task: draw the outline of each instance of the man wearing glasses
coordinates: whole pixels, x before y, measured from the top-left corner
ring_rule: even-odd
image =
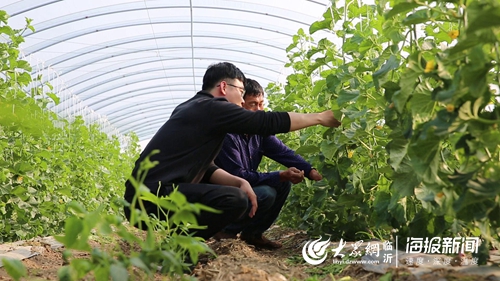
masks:
[[[202,90],[185,102],[176,107],[167,121],[152,138],[136,162],[132,175],[136,178],[140,163],[154,150],[161,151],[151,157],[151,161],[158,161],[157,165],[148,171],[143,184],[154,194],[161,197],[170,194],[175,186],[192,203],[199,203],[223,211],[219,213],[202,212],[197,216],[198,224],[207,228],[193,231],[196,236],[208,239],[228,225],[243,216],[253,217],[259,211],[256,195],[247,180],[230,174],[216,166],[213,161],[219,152],[227,133],[269,135],[288,132],[315,125],[320,125],[337,128],[340,124],[331,111],[309,114],[278,112],[250,111],[241,107],[243,100],[245,76],[237,67],[230,63],[225,62],[210,65],[203,78]],[[159,219],[165,220],[171,214],[160,212],[160,207],[146,200],[144,206],[149,214],[159,214]],[[125,200],[131,203],[136,191],[129,181],[126,182]],[[125,206],[125,215],[130,220],[131,210]]]
[[[215,161],[216,165],[232,174],[245,179],[251,184],[256,194],[259,207],[259,212],[252,218],[247,217],[229,225],[213,237],[217,239],[237,239],[237,234],[241,232],[240,238],[250,244],[260,248],[276,249],[282,247],[280,243],[268,240],[263,234],[273,223],[278,216],[289,193],[292,184],[300,183],[306,174],[309,179],[319,181],[322,177],[311,165],[289,148],[273,135],[266,136],[243,134],[227,134],[220,152]],[[257,81],[246,78],[243,108],[256,112],[264,110],[264,90]],[[268,173],[256,172],[264,155],[287,167],[287,170]]]

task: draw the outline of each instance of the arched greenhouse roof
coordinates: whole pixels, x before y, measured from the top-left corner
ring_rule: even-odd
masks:
[[[84,1],[70,0],[3,0],[0,7],[10,15],[9,26],[16,28],[22,28],[26,18],[33,19],[34,33],[29,30],[24,33],[25,41],[21,46],[21,51],[31,62],[34,67],[33,74],[42,74],[61,94],[61,103],[51,109],[61,112],[79,112],[74,108],[87,109],[80,112],[87,118],[96,115],[108,122],[122,134],[134,131],[142,141],[149,139],[169,117],[176,105],[193,96],[195,92],[201,89],[202,77],[207,67],[214,62],[227,61],[234,63],[250,78],[254,78],[265,86],[268,82],[283,81],[287,59],[285,49],[292,41],[292,36],[301,28],[307,30],[310,24],[319,19],[329,4],[329,0],[243,0],[239,1],[221,0],[104,0],[88,0]]]

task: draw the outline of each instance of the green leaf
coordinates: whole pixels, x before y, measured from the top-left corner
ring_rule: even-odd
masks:
[[[378,70],[374,73],[373,72],[373,77],[374,83],[377,89],[379,88],[379,79],[384,76],[390,71],[398,68],[400,63],[396,56],[395,55],[391,55],[384,65]]]
[[[111,279],[115,281],[125,281],[129,279],[129,276],[127,271],[125,267],[123,267],[123,265],[114,263],[110,267],[110,271]]]
[[[342,109],[341,112],[343,113],[349,118],[353,120],[360,117],[365,116],[366,116],[367,112],[368,112],[368,108],[364,108],[363,110],[357,110],[357,109],[353,107],[349,107],[345,109]]]
[[[422,10],[419,10],[412,14],[411,14],[403,20],[403,24],[408,25],[410,25],[424,23],[430,20],[429,14],[429,10],[424,10],[426,9]]]
[[[389,11],[389,12],[385,14],[385,18],[388,19],[396,15],[410,11],[415,8],[420,6],[420,5],[414,2],[405,2],[397,4]]]
[[[330,160],[333,159],[334,156],[338,149],[337,145],[336,145],[330,141],[326,140],[323,140],[321,143],[320,148],[321,152],[325,157],[325,158]]]
[[[387,20],[384,24],[383,34],[388,38],[394,43],[396,44],[400,42],[405,40],[405,36],[402,33],[400,29],[390,24],[393,24]]]
[[[71,248],[77,241],[80,233],[83,229],[83,223],[78,217],[72,216],[68,218],[67,217],[65,224],[65,228],[64,243],[67,248]]]
[[[72,187],[65,187],[57,190],[60,194],[68,196],[68,197],[72,197],[74,193],[74,191]]]
[[[15,168],[18,173],[24,173],[29,172],[34,170],[34,167],[30,165],[31,164],[24,162],[22,162],[17,165],[16,166]]]
[[[431,99],[430,92],[426,86],[419,84],[415,90],[412,97],[410,105],[411,111],[414,118],[420,121],[428,121],[432,116],[436,102]]]
[[[32,81],[31,75],[27,72],[22,72],[24,73],[19,74],[17,78],[17,82],[22,85],[26,85],[30,82]]]
[[[21,186],[17,186],[14,190],[11,191],[12,194],[18,196],[18,197],[22,197],[26,196],[27,190],[25,187]]]
[[[392,102],[392,98],[395,92],[396,93],[399,89],[400,91],[400,86],[396,83],[392,81],[388,81],[382,85],[382,87],[385,91],[384,92],[384,97],[387,102]]]
[[[400,165],[405,157],[406,157],[409,143],[409,140],[404,137],[401,132],[393,132],[391,135],[392,140],[387,144],[387,149],[389,153],[390,160],[389,164],[391,165],[394,170],[398,171]]]
[[[13,33],[13,31],[11,27],[7,26],[0,26],[0,34],[12,35]]]
[[[317,96],[321,93],[326,90],[326,80],[323,79],[316,82],[313,88],[312,93],[313,96]]]
[[[52,152],[45,150],[43,150],[41,151],[35,154],[37,155],[35,156],[42,157],[49,160],[50,159],[53,157],[53,153],[50,153]]]
[[[339,78],[336,75],[330,74],[326,77],[326,84],[329,91],[334,93],[337,92],[337,87],[340,86],[341,82]]]
[[[317,21],[312,24],[309,29],[309,33],[312,35],[314,33],[319,30],[325,29],[330,30],[332,26],[332,14],[331,16],[332,11],[331,10],[332,8],[330,7],[323,15],[324,19],[320,21]]]
[[[23,69],[29,72],[33,71],[32,70],[32,68],[27,61],[21,60],[19,60],[17,66],[17,68]]]
[[[468,36],[467,40],[462,40],[458,42],[455,46],[450,49],[449,50],[450,55],[454,55],[465,50],[467,50],[478,45],[482,44],[481,40],[476,36]]]
[[[468,27],[467,32],[469,34],[479,30],[482,29],[498,27],[500,26],[500,7],[494,7],[496,8],[491,8],[485,9],[478,14],[476,18],[471,21]]]
[[[340,171],[346,171],[350,168],[353,163],[354,162],[350,159],[346,157],[341,157],[338,162],[338,167],[336,168]]]
[[[113,233],[113,231],[110,225],[110,224],[105,221],[104,221],[100,223],[99,222],[98,227],[99,233],[102,235],[109,235]]]
[[[478,265],[486,265],[488,261],[490,258],[490,245],[489,241],[485,240],[480,245],[478,249],[478,253],[473,254],[473,256],[478,258]]]
[[[70,266],[64,266],[60,268],[59,268],[57,272],[58,278],[59,281],[72,281],[73,279],[71,276],[71,270]]]
[[[149,268],[144,262],[143,260],[138,257],[133,257],[131,258],[130,259],[130,263],[134,266],[140,269],[141,269],[148,274],[152,273],[151,272]]]
[[[74,273],[72,274],[75,274],[76,272],[77,278],[72,277],[72,280],[78,280],[84,276],[92,270],[92,265],[89,259],[72,259],[70,264],[71,264],[70,270],[71,269]]]
[[[155,194],[153,194],[148,190],[149,191],[141,192],[140,197],[140,199],[146,201],[151,202],[155,204],[158,204],[160,200]],[[162,203],[164,208],[168,210],[175,210],[177,209],[175,205],[174,204],[169,202],[168,200],[164,199]]]
[[[483,144],[489,149],[493,151],[493,150],[497,148],[500,140],[500,132],[495,130],[496,131],[491,130],[493,131],[488,131],[483,134],[481,134],[480,139]]]
[[[468,189],[469,187],[469,191],[477,196],[481,196],[489,198],[494,198],[500,194],[500,186],[497,182],[482,178],[478,178],[476,181],[470,180],[467,184]]]
[[[411,159],[412,165],[416,173],[421,177],[424,182],[433,183],[439,183],[441,182],[438,176],[438,170],[440,163],[439,153],[440,143],[440,139],[436,137],[428,136],[427,139],[419,139],[415,142],[410,145],[408,153]]]
[[[218,210],[208,206],[198,203],[194,203],[193,205],[198,209],[202,211],[205,211],[215,213],[222,213],[222,211]]]
[[[106,266],[102,265],[99,265],[94,271],[94,276],[96,281],[109,281],[110,273],[110,268]],[[126,280],[128,279],[123,279]],[[114,278],[113,280],[115,280]]]
[[[400,197],[412,196],[415,194],[414,189],[420,185],[420,181],[418,177],[413,171],[406,173],[395,173],[393,177],[393,181],[390,189],[397,193]]]
[[[18,281],[22,277],[26,277],[27,275],[27,271],[26,269],[21,261],[16,259],[2,258],[1,261],[9,276],[11,276],[14,280]]]
[[[355,101],[359,96],[360,92],[359,90],[341,90],[337,99],[337,102],[339,106],[341,106],[346,103],[351,101]]]
[[[51,93],[46,93],[46,95],[54,101],[55,105],[58,105],[60,102],[60,98],[56,96],[58,95]]]
[[[315,188],[313,197],[311,201],[315,206],[322,206],[328,194],[327,189],[328,188]]]
[[[359,204],[361,195],[355,194],[348,194],[345,193],[341,194],[337,201],[340,207],[341,206],[347,207],[354,206],[358,204]]]
[[[389,281],[393,280],[392,278],[393,274],[390,272],[388,273],[387,273],[382,276],[377,280],[381,281]]]
[[[73,200],[67,204],[68,209],[70,209],[74,211],[78,214],[86,214],[87,212],[81,203]]]
[[[416,60],[410,60],[409,66],[402,75],[400,80],[399,87],[400,85],[400,90],[394,93],[393,98],[394,103],[396,110],[400,113],[402,113],[408,99],[412,94],[415,88],[415,85],[420,74],[421,73],[416,71],[418,68]]]
[[[5,24],[7,24],[7,19],[8,21],[9,16],[6,11],[2,10],[0,10],[0,21],[4,23]]]
[[[320,149],[317,147],[319,146],[309,145],[305,145],[300,147],[296,150],[296,154],[301,155],[311,154],[320,152]]]
[[[441,109],[443,110],[438,111],[434,119],[424,124],[422,131],[422,138],[436,138],[440,137],[447,136],[450,130],[452,125],[455,121],[458,114],[454,112],[449,112],[445,109]]]
[[[389,193],[380,191],[376,193],[376,194],[374,202],[373,202],[376,213],[381,214],[387,214],[388,207],[390,203],[391,199],[391,195]]]
[[[186,199],[185,195],[177,191],[177,189],[173,189],[175,190],[168,195],[173,202],[179,206],[182,206],[186,204],[187,203],[187,199]]]
[[[197,225],[197,220],[194,214],[189,210],[181,210],[181,211],[174,213],[171,217],[171,221],[175,224],[179,224],[184,223],[184,224],[188,223],[192,224]]]

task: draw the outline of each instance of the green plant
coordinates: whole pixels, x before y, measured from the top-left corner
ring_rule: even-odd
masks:
[[[500,170],[498,87],[500,83],[500,4],[496,0],[468,1],[401,1],[391,0],[368,6],[354,0],[332,6],[323,15],[323,19],[311,24],[309,34],[324,30],[330,35],[316,42],[300,29],[289,48],[289,66],[294,70],[284,86],[271,84],[268,88],[270,104],[274,110],[317,111],[330,108],[343,123],[340,129],[309,128],[283,137],[286,143],[308,159],[326,177],[325,181],[317,183],[306,182],[294,187],[281,218],[285,224],[306,228],[311,235],[329,235],[339,238],[352,239],[371,229],[379,230],[378,236],[388,237],[391,230],[401,237],[480,236],[486,241],[481,245],[480,264],[486,261],[489,243],[498,243]],[[332,38],[343,43],[339,46],[335,44]]]
[[[96,125],[86,125],[81,117],[77,116],[72,121],[63,119],[46,107],[50,103],[59,103],[58,97],[50,92],[52,87],[48,84],[36,83],[41,77],[31,78],[31,68],[27,61],[19,59],[19,46],[23,41],[22,33],[27,29],[33,29],[28,19],[25,27],[21,29],[14,29],[8,26],[6,11],[0,11],[0,33],[11,40],[0,44],[0,242],[17,240],[60,233],[64,226],[64,221],[68,215],[65,204],[73,200],[81,202],[87,210],[93,210],[104,204],[104,210],[112,210],[109,203],[118,194],[123,194],[123,184],[132,169],[132,164],[138,153],[137,136],[131,135],[130,146],[122,148],[117,137],[110,137],[100,131]],[[29,88],[33,83],[39,86]]]
[[[20,280],[22,276],[23,277],[27,277],[27,271],[26,269],[20,260],[3,258],[1,261],[6,270],[10,277],[11,277],[16,281]]]
[[[78,202],[71,202],[68,206],[75,214],[65,221],[65,235],[55,237],[67,248],[64,254],[65,259],[69,261],[69,265],[61,268],[58,273],[60,280],[79,280],[92,272],[95,280],[128,280],[132,278],[129,272],[132,267],[140,270],[150,278],[160,265],[161,272],[170,275],[182,276],[184,270],[188,268],[191,264],[184,262],[188,260],[196,264],[199,254],[212,251],[201,239],[187,234],[187,230],[200,228],[197,224],[195,216],[202,210],[213,212],[217,211],[200,204],[190,204],[183,195],[175,190],[166,197],[158,197],[152,194],[142,183],[141,177],[158,162],[151,162],[148,156],[141,164],[138,174],[138,179],[130,179],[136,190],[136,195],[130,207],[134,210],[137,203],[140,208],[131,214],[130,225],[141,225],[146,228],[142,238],[124,224],[122,216],[111,214],[106,214],[101,207],[91,212],[86,211]],[[124,242],[136,246],[128,254],[121,251],[109,252],[96,248],[92,248],[88,241],[93,229],[98,236],[105,237],[115,235]],[[143,204],[144,200],[152,202],[164,208],[168,219],[164,221],[157,220],[145,211]],[[90,253],[90,259],[71,258],[71,250],[85,251]]]

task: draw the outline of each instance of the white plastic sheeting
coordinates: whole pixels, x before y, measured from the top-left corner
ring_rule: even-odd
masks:
[[[265,86],[269,83],[284,80],[284,65],[287,61],[285,48],[292,42],[292,36],[301,28],[307,30],[310,24],[319,19],[330,4],[329,0],[263,0],[241,1],[217,0],[139,0],[88,0],[84,1],[70,0],[1,0],[0,9],[10,14],[9,25],[15,28],[21,28],[26,18],[32,18],[35,32],[28,31],[24,34],[26,41],[21,46],[24,55],[41,63],[37,63],[32,73],[51,73],[43,78],[54,86],[61,98],[61,103],[51,109],[63,115],[80,114],[107,124],[110,132],[136,132],[141,140],[148,140],[168,118],[176,105],[186,100],[201,88],[203,74],[210,63],[225,61],[233,62],[249,77],[255,79]]]

